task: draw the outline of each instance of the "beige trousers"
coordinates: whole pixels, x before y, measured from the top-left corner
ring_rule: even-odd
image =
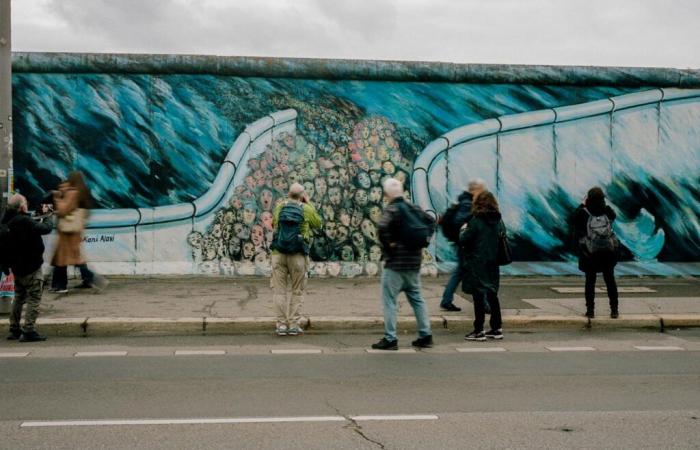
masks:
[[[307,256],[300,254],[272,254],[272,273],[271,284],[273,291],[273,302],[278,322],[291,326],[299,325],[304,294],[307,282],[308,260]],[[291,298],[287,300],[287,290],[289,282],[291,282]]]

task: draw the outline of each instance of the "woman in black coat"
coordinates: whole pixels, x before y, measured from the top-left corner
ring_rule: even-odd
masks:
[[[505,227],[503,223],[496,199],[492,193],[485,191],[477,196],[472,205],[472,218],[462,228],[460,235],[461,257],[461,264],[463,276],[462,285],[463,292],[472,295],[475,312],[474,331],[464,337],[468,341],[483,341],[488,338],[503,339],[502,322],[498,293],[500,278],[500,268],[498,264],[498,254],[499,236],[505,233]],[[489,305],[491,310],[490,321],[491,330],[485,333],[483,329],[485,318],[485,302]]]
[[[576,210],[573,217],[574,235],[577,244],[579,260],[578,265],[579,269],[585,273],[585,283],[586,317],[594,318],[595,305],[594,304],[597,273],[602,272],[607,289],[610,304],[611,318],[619,317],[618,308],[618,294],[616,282],[614,276],[614,268],[617,263],[617,254],[616,249],[591,252],[590,248],[586,244],[588,233],[588,225],[591,218],[606,216],[611,224],[616,219],[616,213],[605,203],[605,195],[601,187],[595,187],[589,190],[584,202]],[[617,242],[613,233],[612,239]]]

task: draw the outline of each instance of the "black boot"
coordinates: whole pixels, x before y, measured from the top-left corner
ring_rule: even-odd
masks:
[[[432,335],[427,335],[429,336],[420,337],[412,342],[412,346],[414,347],[423,348],[432,348],[433,344],[433,342]]]
[[[19,342],[37,342],[44,341],[47,339],[45,336],[39,335],[36,331],[32,330],[33,331],[27,331],[23,332],[19,339]]]
[[[10,328],[10,329],[6,338],[8,340],[18,340],[20,337],[22,333],[21,329],[17,328]]]

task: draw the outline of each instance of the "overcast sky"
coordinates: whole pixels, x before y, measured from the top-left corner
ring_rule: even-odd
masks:
[[[17,51],[176,53],[258,56],[448,61],[467,63],[499,63],[689,67],[700,68],[700,0],[13,0],[13,49]]]

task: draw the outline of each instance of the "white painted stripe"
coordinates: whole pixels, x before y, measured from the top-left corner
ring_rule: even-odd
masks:
[[[299,416],[301,417],[223,418],[201,418],[179,419],[138,419],[92,420],[46,421],[32,421],[22,422],[20,426],[24,428],[37,427],[65,427],[88,426],[123,426],[201,424],[245,424],[305,422],[342,422],[348,419],[343,416]],[[350,419],[358,421],[400,421],[423,420],[439,420],[438,415],[368,415],[364,416],[351,416]]]
[[[366,349],[367,354],[368,353],[377,354],[394,354],[398,353],[401,354],[412,353],[416,353],[416,349],[408,349],[388,350]]]
[[[591,351],[595,351],[596,349],[597,348],[586,346],[573,346],[569,347],[566,346],[562,347],[544,347],[547,349],[553,352],[572,352]]]
[[[176,350],[174,354],[177,356],[181,356],[202,355],[225,355],[227,351],[223,350]]]
[[[648,287],[636,286],[626,286],[622,287],[618,287],[618,293],[654,293],[658,291]],[[570,294],[580,294],[585,293],[585,287],[551,287],[551,291],[552,290],[559,293]],[[607,292],[605,288],[596,288],[594,292],[603,294]]]
[[[685,350],[685,348],[676,346],[634,346],[635,349],[643,351],[681,351]]]
[[[455,351],[462,353],[471,353],[492,352],[505,352],[507,349],[500,347],[459,347]]]
[[[351,419],[358,421],[400,421],[423,420],[437,420],[440,418],[436,415],[372,415],[368,415],[364,416],[351,416]]]
[[[13,352],[11,353],[0,353],[0,358],[16,358],[25,357],[29,355],[29,352]]]
[[[273,349],[269,351],[273,354],[318,354],[322,353],[322,349]]]
[[[103,352],[79,352],[75,353],[74,357],[91,357],[112,356],[125,356],[129,353],[126,351],[105,351]]]

